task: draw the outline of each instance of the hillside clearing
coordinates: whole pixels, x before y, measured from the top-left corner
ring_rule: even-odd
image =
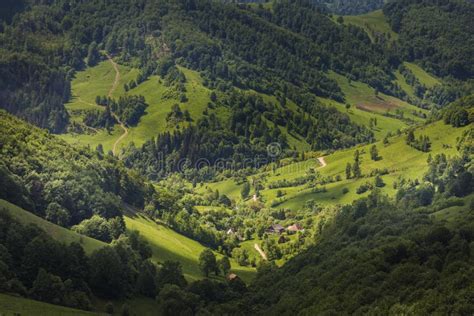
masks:
[[[4,200],[0,200],[0,209],[6,209],[11,216],[23,224],[34,224],[42,229],[55,240],[68,244],[75,242],[81,244],[87,254],[91,254],[93,251],[105,246],[104,242],[85,236],[79,234],[66,228],[59,226],[39,217],[34,214]]]
[[[152,248],[152,258],[156,263],[161,263],[167,260],[178,261],[181,263],[185,277],[189,280],[196,280],[205,278],[199,268],[198,261],[199,255],[206,248],[198,242],[184,236],[163,225],[143,216],[139,215],[131,216],[129,215],[125,217],[125,222],[128,230],[137,230],[148,242]],[[239,266],[235,261],[231,260],[231,270],[248,283],[254,276],[255,270],[252,268]],[[217,257],[222,256],[216,253]],[[222,279],[222,277],[217,277],[217,279]]]

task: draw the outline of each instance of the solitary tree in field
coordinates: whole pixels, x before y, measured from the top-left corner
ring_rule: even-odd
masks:
[[[359,165],[359,160],[356,160],[353,165],[352,172],[353,170],[353,174],[355,178],[360,178],[362,174],[361,175],[360,163]]]
[[[378,187],[384,187],[385,185],[384,181],[382,179],[378,174],[375,179],[375,186]]]
[[[352,167],[350,163],[347,163],[346,168],[346,179],[350,179],[351,177],[351,173]]]
[[[199,266],[201,270],[205,275],[207,278],[210,272],[215,272],[216,275],[218,275],[219,271],[217,264],[215,255],[214,255],[210,249],[206,249],[201,252],[201,253],[199,257]]]
[[[376,145],[373,145],[370,150],[370,155],[372,160],[376,161],[380,159]]]
[[[407,135],[406,139],[406,143],[410,145],[411,144],[415,141],[415,136],[413,130],[410,130]]]
[[[356,150],[354,153],[354,161],[355,163],[359,163],[360,158],[360,154],[359,150]]]
[[[87,65],[91,67],[92,66],[96,65],[99,61],[100,59],[100,55],[97,46],[96,42],[92,42],[89,46],[88,50],[87,61]]]

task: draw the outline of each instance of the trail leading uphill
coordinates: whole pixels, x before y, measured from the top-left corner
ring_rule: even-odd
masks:
[[[126,126],[114,112],[111,112],[114,117],[124,132],[114,143],[112,151],[114,156],[118,155],[117,154],[117,147],[120,142],[128,135],[128,129]],[[112,57],[108,54],[106,56],[111,63],[116,73],[114,81],[108,93],[108,97],[111,98],[113,93],[116,89],[119,83],[120,79],[120,72],[117,64],[113,61]]]

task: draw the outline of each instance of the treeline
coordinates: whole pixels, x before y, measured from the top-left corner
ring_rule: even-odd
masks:
[[[425,135],[421,135],[420,134],[418,138],[415,138],[414,131],[410,129],[407,133],[406,140],[406,144],[420,151],[425,152],[429,152],[431,148],[431,141],[429,137],[430,136]]]
[[[389,51],[385,51],[381,46],[373,44],[365,31],[357,27],[340,25],[335,23],[327,16],[318,12],[309,2],[303,1],[292,2],[286,1],[279,1],[272,6],[272,14],[266,17],[276,24],[304,36],[312,42],[316,44],[321,51],[319,57],[321,61],[326,61],[324,67],[346,75],[349,79],[365,82],[377,90],[393,95],[399,94],[399,90],[391,81],[390,67],[398,67],[399,60]]]
[[[86,111],[83,119],[83,123],[87,126],[95,128],[105,128],[109,130],[113,127],[116,122],[116,120],[112,114],[109,106],[106,106],[104,111],[94,110]]]
[[[121,122],[123,122],[128,125],[133,126],[137,125],[140,119],[145,113],[145,111],[148,105],[145,101],[144,97],[140,95],[129,95],[121,97],[117,100],[104,96],[97,96],[95,102],[99,105],[106,107],[103,115],[107,118],[111,116],[111,112],[117,115]],[[99,116],[98,118],[108,124],[107,120]]]
[[[147,202],[153,199],[154,189],[144,183],[143,179],[133,172],[128,170],[112,157],[99,152],[94,152],[87,149],[75,149],[44,131],[31,126],[1,111],[0,118],[2,122],[0,139],[2,144],[0,171],[2,184],[0,191],[0,198],[7,200],[52,222],[65,227],[71,227],[91,218],[95,215],[111,223],[112,227],[107,236],[104,240],[109,241],[112,235],[116,237],[124,231],[121,209],[123,202],[142,208]]]
[[[447,1],[425,0],[400,0],[387,3],[383,9],[393,30],[400,35],[398,42],[400,55],[403,60],[420,62],[425,69],[442,77],[451,76],[462,80],[474,77],[474,38],[473,34],[474,24],[472,17],[474,13],[474,6],[471,2],[451,0]]]
[[[461,127],[470,124],[474,123],[474,95],[462,98],[448,105],[440,114],[446,124],[449,124],[455,127]]]

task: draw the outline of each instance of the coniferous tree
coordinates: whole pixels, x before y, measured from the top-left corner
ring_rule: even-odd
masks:
[[[244,201],[247,197],[248,198],[250,191],[250,185],[248,181],[244,182],[242,187],[241,190],[241,196],[243,200],[244,198]]]
[[[370,150],[370,155],[372,160],[376,161],[380,159],[376,145],[373,145]]]
[[[89,46],[88,50],[87,61],[87,65],[90,67],[94,66],[98,63],[100,59],[100,55],[97,47],[97,43],[96,42],[92,42]]]
[[[347,163],[345,171],[346,175],[346,179],[350,179],[351,177],[351,175],[352,167],[350,163]]]

